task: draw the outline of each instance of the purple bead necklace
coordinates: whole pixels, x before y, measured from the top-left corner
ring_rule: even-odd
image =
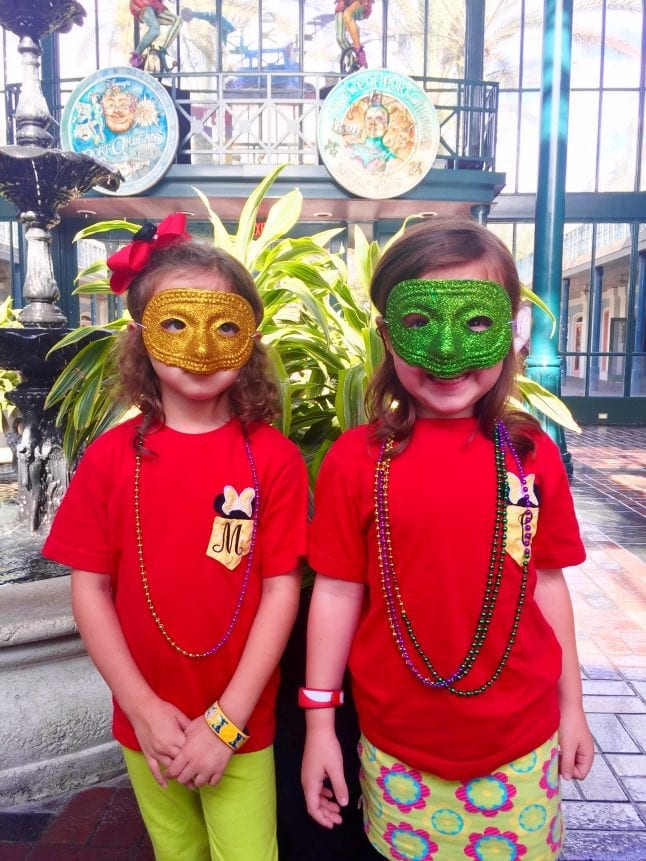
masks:
[[[451,675],[444,677],[436,670],[420,643],[405,607],[394,565],[388,504],[388,490],[394,438],[390,436],[381,446],[375,473],[375,520],[378,548],[378,561],[384,598],[391,632],[398,650],[408,670],[427,687],[444,689],[459,696],[474,696],[487,690],[499,677],[507,661],[517,634],[520,618],[526,595],[529,563],[531,554],[531,523],[532,517],[528,485],[522,463],[503,422],[498,420],[494,428],[494,447],[497,485],[495,518],[491,552],[482,606],[472,641],[463,660]],[[506,475],[505,448],[510,452],[518,472],[522,489],[525,512],[522,518],[522,542],[524,547],[521,579],[518,599],[507,643],[496,668],[487,681],[475,688],[464,690],[455,687],[455,683],[466,676],[472,669],[485,643],[502,581],[505,559],[507,531],[506,509],[509,489]],[[407,644],[409,642],[431,675],[421,672],[414,662]]]
[[[140,573],[147,604],[155,623],[168,644],[185,657],[194,658],[204,658],[216,653],[229,639],[238,620],[247,589],[253,563],[257,532],[260,503],[260,494],[259,481],[250,443],[247,433],[243,429],[243,440],[252,475],[252,481],[255,494],[252,516],[253,525],[250,545],[245,572],[243,576],[240,591],[232,617],[224,633],[212,647],[202,652],[193,652],[184,648],[169,634],[154,605],[150,590],[150,586],[144,562],[143,540],[140,511],[141,507],[141,492],[140,486],[142,454],[137,453],[135,461],[134,493],[135,525]]]

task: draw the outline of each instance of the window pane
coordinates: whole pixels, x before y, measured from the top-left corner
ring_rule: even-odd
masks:
[[[534,224],[516,223],[494,223],[489,223],[489,229],[499,237],[511,251],[515,259],[520,279],[523,284],[531,284],[533,272]]]
[[[497,0],[492,0],[486,3],[484,74],[486,80],[498,81],[505,88],[519,87],[520,52],[520,24],[522,7],[520,0],[512,0],[502,3]]]
[[[429,62],[428,74],[432,77],[440,77],[453,78],[462,77],[464,73],[464,51],[466,16],[464,0],[451,0],[451,3],[432,3],[428,26],[427,43]]]
[[[182,13],[183,21],[179,36],[181,59],[181,71],[186,72],[200,72],[219,71],[224,67],[223,60],[236,45],[235,38],[236,30],[234,25],[223,13],[220,30],[218,29],[217,4],[209,0],[191,0],[190,5],[186,6],[182,4]]]
[[[533,272],[533,257],[535,228],[533,223],[529,224],[522,223],[516,225],[513,252],[519,270],[519,274],[522,282],[526,284],[531,283]],[[527,271],[521,263],[529,257],[532,261],[532,267]]]
[[[247,0],[222,0],[222,15],[229,21],[233,28],[227,40],[228,49],[223,57],[223,66],[225,70],[240,70],[247,69],[249,65],[249,51],[257,50],[259,41],[259,26],[258,3],[252,3]]]
[[[61,78],[81,79],[103,67],[120,66],[127,65],[129,56],[135,46],[135,21],[129,10],[128,4],[103,4],[96,18],[96,3],[83,3],[87,14],[82,27],[75,27],[67,34],[59,35],[59,50]]]
[[[599,356],[599,374],[598,383],[600,392],[612,396],[620,396],[624,394],[624,384],[627,325],[627,294],[629,278],[630,248],[630,228],[628,224],[602,224],[597,227],[596,267],[602,270],[601,314],[599,340],[599,350],[606,355]]]
[[[608,8],[606,15],[606,31],[604,65],[604,87],[639,87],[641,60],[641,48],[640,41],[642,24],[640,10],[636,8],[629,10],[624,10]]]
[[[572,92],[570,102],[567,147],[566,191],[590,192],[595,190],[596,161],[596,146],[599,96],[597,92]]]
[[[630,396],[646,396],[646,224],[639,225],[638,240],[639,255],[636,270],[636,282],[634,286],[634,301],[632,305],[633,327],[634,336],[632,345],[635,353],[632,366]]]
[[[540,94],[535,92],[525,92],[522,98],[521,121],[518,161],[518,192],[535,192],[537,183],[540,111]]]
[[[304,70],[310,72],[340,72],[340,49],[336,39],[335,18],[333,5],[325,0],[305,0],[304,7]]]
[[[260,60],[260,66],[267,70],[298,69],[298,25],[299,21],[298,4],[295,0],[263,0],[262,9],[262,48]]]
[[[15,230],[16,222],[2,222],[0,225],[0,301],[4,301],[7,297],[11,295],[12,281],[12,266],[14,258],[18,255],[17,231]]]
[[[496,150],[496,170],[506,173],[507,186],[505,190],[509,192],[516,191],[516,176],[519,147],[518,142],[518,92],[500,92],[499,100],[498,128]]]
[[[390,4],[388,8],[388,33],[386,43],[388,69],[407,75],[417,75],[422,72],[424,60],[423,55],[423,44],[424,6],[416,0],[402,0],[396,4]],[[381,50],[375,42],[375,48],[368,60],[370,66],[373,57],[376,65],[381,63]],[[380,19],[380,8],[376,3],[370,21]]]
[[[572,20],[573,31],[572,44],[572,62],[570,79],[572,87],[597,88],[600,84],[601,50],[602,15],[601,4],[596,4],[596,8],[589,8],[589,4],[583,5],[574,4]]]
[[[528,0],[525,5],[525,23],[523,41],[523,87],[540,87],[542,76],[543,14],[543,0]]]
[[[634,357],[633,364],[633,368],[631,386],[631,396],[646,397],[646,356]]]
[[[561,382],[561,396],[583,396],[585,393],[585,388],[587,372],[587,356],[578,354],[574,356],[567,356],[564,363]]]
[[[22,78],[21,59],[18,49],[19,40],[16,36],[8,31],[3,30],[2,33],[4,52],[2,67],[3,77],[3,88],[8,85],[16,87],[14,99],[17,97]],[[3,131],[3,142],[11,142],[15,143],[15,128],[7,130],[7,118],[5,112],[7,105],[6,100],[4,97],[1,112],[1,127]]]
[[[606,92],[604,96],[601,128],[599,145],[600,149],[599,166],[599,191],[633,191],[635,182],[636,149],[638,130],[638,93],[610,93]]]
[[[587,352],[590,297],[590,268],[592,252],[592,224],[565,224],[564,235],[562,265],[563,269],[563,277],[568,287],[567,307],[563,312],[561,323],[561,341],[565,340],[565,356],[562,381],[563,394],[574,395],[583,395],[587,370],[587,361],[585,356]]]
[[[514,242],[514,223],[491,223],[486,226],[493,233],[507,246],[510,251],[512,251]]]

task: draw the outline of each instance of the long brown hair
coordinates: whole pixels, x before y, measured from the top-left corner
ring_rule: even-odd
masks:
[[[153,250],[149,262],[140,275],[131,282],[127,295],[127,307],[135,323],[141,323],[144,310],[161,277],[171,272],[194,270],[217,275],[226,282],[233,291],[248,301],[252,308],[257,326],[262,321],[264,310],[253,278],[244,266],[232,256],[220,249],[202,242],[190,240]],[[151,363],[142,338],[140,326],[130,326],[119,344],[118,364],[119,376],[117,395],[123,403],[140,408],[144,418],[138,432],[138,436],[164,421],[159,381]],[[278,412],[277,388],[264,346],[255,338],[251,355],[228,392],[232,412],[244,425],[256,421],[271,421]]]
[[[435,270],[477,261],[482,263],[488,278],[501,284],[509,294],[514,318],[519,310],[521,299],[521,286],[514,260],[506,246],[491,232],[471,219],[463,217],[448,217],[429,220],[410,228],[384,253],[375,270],[371,285],[371,299],[380,314],[384,315],[388,296],[395,285],[405,280],[429,276]],[[400,451],[410,438],[416,417],[415,401],[398,380],[391,354],[387,351],[383,362],[370,382],[366,396],[366,406],[369,420],[375,424],[377,438],[382,439],[393,434],[398,442],[396,450]],[[476,403],[475,412],[481,431],[491,439],[496,420],[503,418],[514,441],[522,452],[533,448],[527,433],[539,425],[531,415],[509,407],[508,398],[517,393],[515,378],[519,365],[513,346],[503,361],[500,375],[495,385]]]

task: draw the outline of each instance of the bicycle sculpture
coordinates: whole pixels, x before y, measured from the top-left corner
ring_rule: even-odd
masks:
[[[336,40],[341,50],[340,65],[341,73],[345,75],[357,71],[362,68],[367,68],[367,63],[365,51],[361,41],[358,25],[358,21],[369,18],[372,10],[373,0],[337,0],[335,7]]]
[[[130,0],[130,13],[146,28],[130,58],[130,65],[137,68],[141,68],[153,75],[161,75],[166,74],[176,67],[176,61],[168,62],[167,50],[172,41],[177,37],[182,23],[182,19],[170,11],[161,0]],[[167,29],[165,35],[162,39],[161,29],[164,25]]]

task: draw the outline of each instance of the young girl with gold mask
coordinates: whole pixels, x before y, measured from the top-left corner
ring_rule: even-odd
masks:
[[[114,703],[113,731],[121,745],[137,799],[158,859],[218,859],[222,861],[277,861],[273,745],[277,666],[297,611],[307,512],[307,470],[295,446],[269,424],[276,410],[276,392],[256,330],[264,312],[252,278],[240,263],[219,249],[190,240],[183,215],[172,215],[156,228],[147,224],[133,242],[107,260],[115,293],[126,290],[131,320],[120,353],[121,393],[141,413],[99,437],[85,452],[57,514],[43,553],[72,568],[72,607],[87,650],[112,691]]]
[[[299,694],[307,716],[308,731],[302,772],[307,807],[316,821],[330,829],[341,821],[340,808],[349,803],[341,753],[334,731],[334,706],[342,701],[341,683],[347,660],[362,734],[359,747],[365,829],[375,852],[388,858],[451,861],[461,858],[545,861],[559,857],[563,838],[558,777],[583,779],[592,765],[593,746],[583,709],[570,599],[562,568],[580,563],[585,555],[559,450],[533,418],[510,407],[519,350],[524,344],[519,280],[511,254],[491,232],[467,219],[435,219],[409,230],[382,256],[370,290],[387,354],[368,391],[369,425],[346,432],[329,451],[318,478],[308,560],[317,574],[308,624],[307,686]]]

